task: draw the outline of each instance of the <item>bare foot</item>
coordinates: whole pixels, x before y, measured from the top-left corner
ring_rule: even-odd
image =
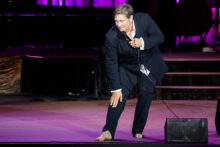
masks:
[[[135,137],[139,139],[143,138],[143,135],[139,133],[138,133],[134,135],[136,136]]]
[[[101,141],[112,140],[112,136],[110,132],[108,131],[109,130],[105,131],[101,134],[102,135],[97,138],[96,137],[96,141]]]

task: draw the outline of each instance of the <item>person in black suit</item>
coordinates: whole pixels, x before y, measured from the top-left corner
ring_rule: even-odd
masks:
[[[106,123],[102,131],[102,135],[95,139],[98,141],[102,141],[114,139],[116,129],[119,118],[124,108],[126,100],[129,94],[132,90],[134,86],[138,83],[139,90],[138,95],[138,101],[136,107],[132,131],[133,136],[137,138],[143,138],[142,132],[145,126],[148,115],[149,108],[151,103],[153,94],[157,80],[160,84],[164,75],[168,70],[168,68],[161,56],[159,50],[158,45],[164,41],[164,37],[161,31],[157,25],[147,13],[135,13],[131,5],[127,4],[119,4],[115,9],[113,13],[114,15],[115,24],[106,34],[105,46],[106,50],[105,57],[105,62],[107,75],[110,83],[111,93],[110,103],[107,114]]]

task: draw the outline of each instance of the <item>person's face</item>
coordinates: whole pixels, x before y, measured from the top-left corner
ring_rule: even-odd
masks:
[[[128,32],[131,26],[133,19],[133,15],[129,17],[131,18],[127,18],[126,15],[122,14],[116,14],[114,18],[115,22],[115,23],[117,27],[121,32],[126,31],[124,32]]]

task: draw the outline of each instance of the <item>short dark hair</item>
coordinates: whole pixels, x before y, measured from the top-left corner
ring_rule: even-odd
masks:
[[[114,9],[113,14],[114,18],[116,16],[114,15],[123,14],[128,18],[130,18],[130,16],[134,14],[134,12],[133,7],[129,4],[120,4]]]

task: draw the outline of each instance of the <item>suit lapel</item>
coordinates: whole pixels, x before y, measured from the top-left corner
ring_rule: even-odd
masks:
[[[134,13],[134,21],[136,32],[135,31],[135,36],[133,37],[138,38],[142,37],[141,36],[140,30],[141,26],[140,28],[140,22],[139,24],[138,19],[136,15]]]

